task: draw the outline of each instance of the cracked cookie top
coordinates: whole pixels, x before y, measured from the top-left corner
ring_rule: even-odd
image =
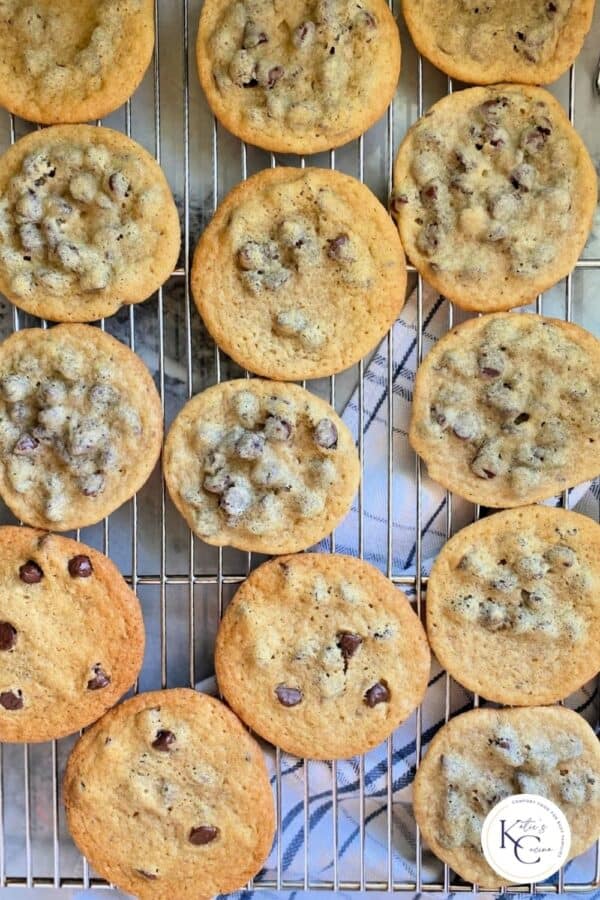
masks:
[[[126,101],[138,86],[150,62],[154,44],[154,5],[152,0],[34,0],[0,0],[0,104],[13,113],[31,121],[47,124],[87,121],[105,116]]]
[[[547,91],[535,87],[500,85],[489,88],[470,88],[442,98],[410,129],[399,150],[394,167],[393,210],[406,254],[430,284],[464,309],[489,312],[523,306],[571,272],[588,237],[597,200],[597,175],[587,150],[556,100]]]
[[[91,321],[115,313],[122,304],[141,302],[162,285],[176,264],[180,238],[178,214],[166,178],[155,160],[138,144],[114,130],[82,125],[66,125],[33,132],[16,143],[0,159],[0,289],[18,306],[34,315],[60,321]]]
[[[201,83],[213,111],[228,129],[242,139],[272,151],[305,154],[329,149],[348,142],[362,133],[382,116],[393,97],[400,70],[400,42],[397,26],[385,0],[255,0],[207,0],[203,7],[197,42],[197,59]]]
[[[553,703],[571,694],[600,671],[600,649],[597,637],[600,630],[600,526],[589,517],[540,505],[496,513],[461,530],[446,543],[433,565],[427,588],[427,629],[432,648],[439,662],[462,684],[490,700],[510,705],[523,706]]]
[[[164,455],[165,478],[172,499],[192,530],[208,543],[273,554],[302,550],[324,538],[347,513],[358,485],[360,465],[350,432],[328,403],[296,385],[252,379],[239,379],[216,385],[190,400],[175,420],[166,439]]]
[[[274,838],[275,812],[269,778],[260,747],[229,709],[214,698],[189,689],[173,689],[139,694],[114,708],[83,734],[69,758],[64,781],[64,797],[69,830],[76,843],[101,875],[127,893],[144,900],[200,900],[240,889],[264,864]]]
[[[141,669],[144,649],[144,626],[139,602],[111,561],[101,553],[73,540],[24,527],[0,527],[1,569],[0,613],[0,739],[4,742],[40,742],[71,734],[96,720],[130,688]]]
[[[434,346],[417,371],[410,430],[410,443],[427,464],[430,476],[448,489],[473,502],[494,507],[516,507],[553,496],[600,473],[600,344],[594,336],[574,324],[530,314],[502,314],[474,318],[453,329]]]
[[[467,881],[494,888],[506,882],[486,864],[481,845],[481,829],[486,816],[492,807],[507,796],[520,793],[540,794],[553,802],[562,810],[571,828],[570,859],[584,852],[597,838],[600,827],[600,744],[592,729],[580,715],[565,707],[533,707],[526,709],[477,709],[455,717],[437,732],[418,770],[414,786],[414,811],[425,840],[434,853]]]
[[[345,758],[365,752],[380,743],[415,710],[425,693],[430,669],[430,655],[423,627],[403,594],[374,567],[353,557],[308,553],[274,559],[252,572],[228,607],[216,638],[215,663],[219,686],[229,704],[256,733],[290,753],[307,758]]]
[[[0,344],[0,494],[16,516],[31,525],[62,531],[95,523],[129,499],[147,480],[158,458],[162,436],[162,416],[160,400],[149,371],[130,349],[99,329],[81,325],[60,325],[48,330],[32,329],[20,330]]]
[[[331,170],[279,168],[262,171],[236,187],[224,200],[199,241],[192,271],[192,288],[196,304],[215,341],[241,365],[267,378],[298,380],[334,374],[358,361],[378,343],[397,317],[405,298],[406,276],[403,252],[394,223],[367,187],[350,177]]]
[[[591,24],[594,0],[530,0],[526,3],[514,0],[402,0],[404,17],[413,39],[420,52],[450,76],[469,83],[490,84],[506,81],[528,84],[546,84],[555,80],[572,64],[579,52]]]

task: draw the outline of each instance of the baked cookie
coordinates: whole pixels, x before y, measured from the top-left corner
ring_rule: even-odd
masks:
[[[582,853],[597,839],[600,829],[600,744],[592,729],[582,717],[567,708],[555,706],[520,709],[501,709],[479,708],[453,718],[437,732],[417,772],[414,787],[414,812],[423,837],[433,852],[463,878],[487,888],[494,888],[507,883],[487,865],[481,847],[481,829],[488,812],[502,799],[513,794],[530,793],[542,795],[557,804],[568,820],[571,830],[570,859]]]
[[[481,84],[492,84],[504,81],[531,84],[546,84],[556,80],[575,60],[592,23],[594,0],[530,0],[526,4],[519,0],[403,0],[402,5],[405,20],[417,49],[440,69],[453,77],[465,82]]]
[[[359,459],[349,430],[328,403],[296,385],[252,379],[239,379],[216,385],[188,401],[175,420],[166,439],[164,453],[164,477],[172,500],[193,531],[207,543],[270,554],[290,553],[309,547],[329,534],[347,513],[358,486],[360,474]]]
[[[398,29],[385,0],[236,0],[204,0],[196,48],[200,81],[212,110],[226,128],[241,139],[271,151],[310,154],[342,145],[359,136],[383,115],[392,100],[399,78],[401,50]]]
[[[472,502],[491,507],[513,507],[552,497],[567,488],[600,475],[600,343],[593,335],[573,324],[532,314],[503,314],[473,318],[454,328],[433,347],[417,371],[409,436],[412,446],[426,462],[430,476],[441,485]]]
[[[1,0],[0,5],[0,104],[13,113],[31,121],[48,124],[86,121],[103,117],[123,104],[137,88],[151,60],[154,44],[154,0],[34,0]]]
[[[177,261],[180,241],[179,217],[167,180],[155,160],[140,145],[116,131],[84,125],[66,125],[35,131],[18,141],[0,159],[0,290],[19,307],[36,316],[59,321],[92,321],[115,313],[121,305],[140,302],[159,288],[171,273]]]
[[[94,524],[124,503],[146,482],[159,456],[162,438],[161,402],[148,369],[130,349],[99,329],[83,325],[60,325],[48,330],[28,329],[15,333],[0,344],[0,495],[17,518],[37,527],[63,531]]]
[[[513,706],[549,705],[565,697],[595,676],[600,669],[600,528],[591,518],[561,509],[536,506],[496,513],[461,530],[447,542],[433,565],[427,587],[427,629],[431,647],[441,665],[461,684],[490,700]]]
[[[406,274],[403,251],[393,222],[369,189],[355,179],[332,170],[279,168],[264,170],[236,187],[223,201],[198,243],[190,281],[197,307],[213,339],[240,365],[260,375],[281,380],[302,380],[333,374],[354,364],[376,346],[398,316],[405,300]]]
[[[80,738],[69,759],[63,783],[68,826],[75,843],[101,875],[122,890],[145,900],[160,900],[211,897],[241,888],[260,868],[270,851],[275,829],[274,804],[265,763],[260,749],[238,720],[220,701],[188,689],[173,689],[141,694],[110,711]]]
[[[140,605],[135,595],[127,586],[115,565],[101,553],[74,540],[23,527],[4,526],[0,531],[0,742],[32,742],[45,741],[71,734],[95,721],[132,686],[142,666],[144,647],[144,628]]]
[[[586,149],[558,102],[545,90],[535,87],[501,85],[463,90],[443,98],[408,131],[395,160],[392,206],[407,255],[431,286],[464,309],[488,312],[525,305],[572,271],[589,235],[597,199],[597,173]]]
[[[238,590],[219,627],[215,650],[215,666],[219,687],[229,705],[257,734],[291,754],[316,759],[348,758],[374,748],[416,709],[425,694],[430,670],[430,654],[424,629],[404,594],[374,567],[354,557],[308,553],[274,559],[254,570]]]

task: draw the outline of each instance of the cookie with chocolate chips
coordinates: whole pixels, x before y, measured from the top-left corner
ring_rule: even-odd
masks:
[[[154,45],[154,0],[64,0],[3,0],[0,4],[0,104],[13,113],[28,120],[45,124],[87,121],[103,117],[119,107],[131,96],[139,84],[150,62]]]
[[[274,803],[265,763],[260,748],[235,716],[219,701],[191,690],[175,689],[141,694],[110,711],[84,734],[73,750],[65,772],[64,793],[68,826],[74,841],[99,874],[125,892],[146,900],[189,900],[229,893],[242,887],[262,866],[271,848],[275,827]]]
[[[413,713],[425,694],[430,668],[430,655],[425,632],[405,595],[374,567],[358,559],[348,556],[308,553],[274,559],[255,569],[236,593],[221,622],[216,641],[215,662],[218,685],[229,705],[255,732],[291,754],[316,759],[346,758],[363,753],[381,743],[396,727]]]
[[[33,526],[63,531],[96,523],[129,499],[147,481],[159,456],[162,438],[162,413],[160,399],[148,369],[130,349],[99,329],[84,325],[60,325],[48,330],[27,329],[14,333],[0,345],[0,494],[15,516]]]
[[[507,84],[463,90],[441,99],[408,131],[395,160],[392,205],[406,254],[431,286],[466,310],[489,312],[526,305],[572,271],[589,235],[597,200],[597,177],[590,155],[558,102],[542,88]]]
[[[140,605],[113,563],[101,553],[73,540],[24,527],[0,526],[1,570],[0,607],[0,742],[41,742],[68,735],[90,724],[116,703],[135,681],[141,668],[144,650],[144,629]]]
[[[592,729],[580,715],[564,707],[533,707],[526,709],[501,709],[479,708],[453,718],[437,732],[417,772],[414,787],[413,805],[416,819],[428,847],[466,881],[476,883],[485,888],[495,888],[507,883],[487,865],[481,846],[481,829],[488,812],[501,800],[510,795],[524,793],[541,795],[555,803],[563,812],[571,828],[570,860],[582,853],[596,841],[600,830],[600,744]]]
[[[492,701],[515,706],[550,704],[564,698],[595,676],[600,669],[600,526],[587,516],[541,505],[499,512],[462,529],[448,541],[434,563],[427,586],[427,630],[432,649],[441,665],[461,684]]]
[[[269,0],[208,0],[203,4],[196,49],[200,80],[210,106],[223,125],[241,139],[271,151],[308,154],[339,146],[359,136],[381,117],[392,100],[399,77],[401,52],[398,29],[386,0],[290,0],[274,3]]]
[[[448,489],[469,500],[490,507],[518,507],[553,496],[570,487],[600,475],[600,341],[577,325],[532,314],[498,314],[471,319],[452,329],[431,350],[417,371],[409,437],[414,450],[426,461],[430,476]]]
[[[80,125],[66,125],[35,131],[18,141],[0,159],[0,290],[17,306],[33,315],[58,321],[88,322],[114,314],[122,305],[142,302],[165,282],[177,262],[180,240],[179,217],[167,180],[153,157],[135,141],[111,129]]]
[[[360,464],[351,433],[328,403],[296,385],[255,379],[239,379],[215,385],[189,401],[176,418],[167,437],[164,450],[164,475],[171,498],[193,531],[207,543],[270,554],[288,553],[307,548],[327,536],[347,513],[359,483]]]
[[[367,187],[347,175],[330,170],[277,168],[261,172],[236,187],[224,200],[199,241],[192,270],[191,285],[197,307],[213,339],[242,366],[262,376],[282,380],[301,380],[333,374],[354,364],[376,346],[397,317],[405,300],[406,270],[398,233],[387,213]]]
[[[519,0],[402,0],[404,18],[418,51],[450,76],[469,83],[490,84],[506,81],[528,84],[546,84],[554,81],[568,69],[578,55],[592,21],[594,0],[530,0],[526,4]]]

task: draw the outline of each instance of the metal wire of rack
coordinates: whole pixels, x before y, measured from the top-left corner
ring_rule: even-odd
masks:
[[[153,66],[135,97],[106,122],[152,147],[180,197],[183,239],[181,260],[168,283],[148,303],[131,307],[99,325],[142,354],[155,373],[167,424],[185,401],[205,385],[240,373],[208,339],[191,301],[189,283],[190,255],[199,232],[228,188],[254,171],[282,160],[240,143],[222,129],[208,112],[195,77],[194,41],[201,0],[155,0],[156,42]],[[75,535],[114,557],[143,604],[150,649],[137,687],[142,690],[195,684],[211,672],[211,650],[216,626],[229,595],[258,561],[250,554],[208,547],[195,540],[168,504],[161,476],[157,473],[133,501],[98,525]],[[92,874],[69,840],[60,801],[60,775],[75,738],[42,745],[0,745],[0,886],[111,888]],[[398,878],[392,850],[396,836],[397,787],[392,781],[393,735],[386,743],[386,786],[382,795],[372,796],[366,783],[364,756],[356,762],[359,796],[359,865],[348,875],[339,842],[340,788],[337,763],[331,763],[330,814],[332,867],[326,874],[313,872],[310,840],[312,763],[302,760],[303,795],[301,872],[290,875],[285,868],[279,838],[266,870],[249,886],[256,889],[341,891],[366,890],[409,892],[477,892],[477,887],[458,880],[444,865],[432,881],[424,877],[424,849],[414,821],[414,878]],[[312,159],[308,163],[338,167],[367,182],[385,202],[390,188],[394,152],[406,128],[438,97],[455,86],[420,58],[403,30],[403,69],[398,97],[382,122],[349,146]],[[393,381],[394,333],[387,335],[387,417],[386,574],[396,583],[414,591],[416,610],[422,612],[427,578],[396,574],[393,561]],[[358,383],[359,455],[364,466],[365,364],[363,360],[348,373],[308,385],[340,409],[354,384]],[[364,849],[370,819],[365,810],[374,803],[385,816],[386,870],[371,876]],[[529,885],[529,892],[581,892],[600,886],[600,841],[590,855],[590,877],[581,882],[568,881],[562,869],[555,884]],[[423,486],[427,476],[415,458],[416,573],[423,571]],[[565,279],[562,315],[569,321],[573,315],[573,282],[580,272],[600,271],[600,257],[580,259],[574,274]],[[41,323],[5,304],[2,334]],[[275,792],[279,835],[282,823],[282,773],[290,758],[276,749]],[[416,277],[417,359],[422,359],[424,330],[423,283]],[[571,122],[575,123],[576,71],[571,68],[563,91]],[[421,708],[414,714],[414,766],[419,763],[424,741]],[[444,721],[453,714],[453,681],[443,673]],[[361,557],[364,549],[363,491],[370,486],[360,483],[357,544]],[[8,145],[30,126],[6,115]],[[448,538],[454,529],[452,496],[447,496],[445,529]],[[448,303],[448,328],[454,325],[455,311]],[[399,0],[387,1],[400,20]],[[544,297],[537,298],[534,311],[544,312]],[[305,167],[306,159],[286,158],[286,162]],[[336,541],[333,533],[328,548],[335,553]],[[6,510],[2,521],[13,521]],[[567,491],[562,503],[570,505]]]

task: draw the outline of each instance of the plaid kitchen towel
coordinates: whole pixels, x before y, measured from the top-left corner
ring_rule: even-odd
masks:
[[[340,881],[360,882],[362,870],[367,881],[387,882],[389,871],[396,881],[414,881],[416,872],[416,842],[411,796],[416,764],[415,715],[383,745],[360,759],[338,762],[335,769],[327,762],[304,762],[281,754],[280,794],[282,828],[263,875],[274,879],[279,856],[283,879],[303,882],[306,858],[309,882],[329,881],[334,879],[334,782],[337,786],[337,873]],[[392,331],[392,524],[393,574],[416,574],[415,457],[408,443],[408,427],[417,360],[417,325],[416,304],[413,295]],[[364,483],[370,486],[363,499],[363,557],[386,572],[388,535],[388,430],[389,404],[387,392],[390,342],[385,338],[366,368],[361,410],[358,388],[347,405],[343,417],[357,441],[361,418],[364,444]],[[422,573],[426,573],[446,539],[446,492],[427,478],[424,465],[421,497]],[[422,753],[443,722],[447,687],[445,676],[436,663],[421,715]],[[425,286],[423,290],[424,354],[448,329],[448,304]],[[359,554],[358,503],[336,532],[335,551],[355,555]],[[570,506],[598,518],[600,492],[598,483],[578,487],[570,492]],[[570,699],[568,704],[595,723],[597,719],[597,691],[592,683]],[[593,878],[594,855],[592,851],[567,867],[568,882],[590,882]],[[452,514],[455,529],[473,520],[474,506],[454,496]],[[471,708],[471,696],[458,685],[452,685],[449,697],[453,715]],[[443,868],[431,854],[424,853],[423,881],[443,880]],[[275,752],[264,744],[274,788],[278,787]],[[392,822],[388,824],[387,799],[393,797]],[[388,859],[388,827],[391,831],[392,859]],[[325,552],[330,548],[327,540],[318,547]]]

